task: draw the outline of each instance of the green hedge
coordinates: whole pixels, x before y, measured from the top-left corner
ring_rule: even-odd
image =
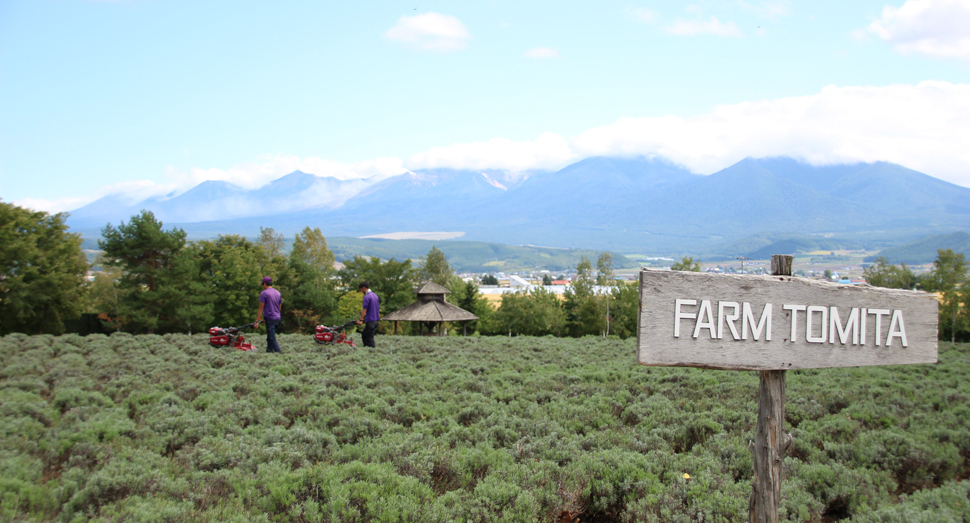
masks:
[[[634,343],[629,340],[530,338],[379,338],[377,349],[317,346],[308,336],[282,335],[283,355],[210,348],[203,336],[27,336],[14,334],[0,340],[0,519],[46,521],[492,522],[560,521],[562,517],[604,522],[746,521],[753,464],[748,445],[757,419],[757,373],[639,367],[633,363]],[[938,365],[799,371],[788,372],[787,422],[795,439],[785,462],[782,515],[784,521],[970,521],[970,381],[970,344],[942,345]]]

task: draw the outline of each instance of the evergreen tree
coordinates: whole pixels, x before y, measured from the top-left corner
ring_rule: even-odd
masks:
[[[488,305],[486,300],[478,291],[478,287],[473,280],[464,282],[463,291],[456,303],[457,306],[480,317],[487,313]],[[474,332],[478,327],[479,320],[469,321],[467,327],[470,332]]]
[[[87,261],[81,249],[81,237],[77,234],[69,233],[65,222],[67,215],[62,213],[51,215],[45,212],[36,212],[0,201],[0,335],[16,332],[35,334],[49,333],[58,334],[64,330],[63,320],[76,318],[83,309],[85,296],[85,273],[88,267]]]
[[[111,330],[120,330],[121,326],[118,322],[120,301],[118,284],[123,275],[122,268],[103,265],[102,255],[98,255],[94,263],[95,266],[100,266],[101,270],[95,273],[94,278],[89,287],[85,312],[99,314],[104,324]]]
[[[174,310],[171,324],[167,326],[169,330],[188,333],[203,332],[213,325],[215,314],[214,308],[217,294],[212,288],[208,286],[202,277],[201,262],[201,247],[194,243],[189,243],[173,258],[172,269],[165,274],[164,279],[169,287],[179,288],[181,292],[179,304]]]
[[[151,333],[173,319],[176,308],[180,306],[186,294],[187,290],[176,281],[168,278],[174,258],[185,245],[185,233],[182,229],[162,230],[163,223],[158,221],[151,211],[144,210],[138,215],[132,216],[128,224],[121,222],[117,228],[109,224],[102,230],[102,239],[98,243],[104,254],[104,265],[120,267],[125,273],[118,285],[123,297],[119,307],[119,315],[124,317],[129,329]]]

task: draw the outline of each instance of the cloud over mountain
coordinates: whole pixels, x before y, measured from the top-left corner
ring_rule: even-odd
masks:
[[[699,174],[711,174],[746,157],[790,156],[817,165],[840,163],[887,161],[904,165],[963,186],[970,186],[970,125],[970,84],[924,82],[914,85],[901,84],[878,87],[829,86],[814,95],[743,102],[717,106],[705,114],[693,116],[661,116],[629,117],[568,137],[549,131],[531,140],[516,141],[500,137],[484,141],[432,147],[403,159],[389,156],[349,164],[321,158],[286,155],[268,156],[228,168],[193,168],[186,171],[170,167],[163,182],[137,181],[94,189],[91,194],[57,201],[37,200],[16,202],[39,209],[55,211],[72,209],[108,194],[119,194],[131,201],[185,191],[205,180],[225,181],[252,190],[295,170],[343,180],[376,177],[381,179],[411,170],[445,168],[505,172],[507,179],[517,179],[530,170],[555,170],[577,160],[591,156],[664,157]]]
[[[578,157],[601,155],[642,155],[666,157],[699,173],[712,173],[745,157],[790,156],[818,165],[838,163],[884,161],[902,164],[964,186],[970,186],[970,150],[962,144],[970,143],[970,128],[964,124],[970,120],[970,85],[941,82],[923,82],[916,85],[894,85],[883,87],[826,87],[816,95],[749,102],[718,106],[709,113],[692,117],[669,116],[620,119],[615,123],[586,131],[569,142],[573,152]]]

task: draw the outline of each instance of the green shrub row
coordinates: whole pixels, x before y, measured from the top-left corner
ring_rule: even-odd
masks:
[[[596,339],[379,337],[377,349],[319,346],[306,336],[282,335],[283,355],[211,348],[204,336],[115,334],[108,336],[5,336],[0,344],[0,519],[43,521],[179,521],[462,522],[588,521],[725,522],[746,520],[752,473],[751,442],[757,419],[757,373],[640,367],[633,363],[634,341]],[[782,512],[783,521],[970,521],[970,423],[969,344],[942,345],[938,365],[795,371],[788,372],[787,428],[795,438],[785,463]]]

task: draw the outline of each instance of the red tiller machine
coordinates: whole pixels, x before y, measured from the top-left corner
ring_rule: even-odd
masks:
[[[324,344],[335,345],[339,343],[347,344],[353,347],[356,347],[352,339],[348,338],[342,331],[348,327],[356,324],[356,321],[352,320],[341,326],[335,327],[330,327],[323,325],[316,325],[314,338],[317,343]]]
[[[245,342],[245,338],[241,333],[242,330],[248,328],[256,328],[260,322],[257,322],[241,326],[224,328],[218,327],[213,327],[209,329],[210,338],[209,343],[214,347],[224,347],[231,346],[237,350],[246,351],[252,351],[257,349],[249,343]]]

